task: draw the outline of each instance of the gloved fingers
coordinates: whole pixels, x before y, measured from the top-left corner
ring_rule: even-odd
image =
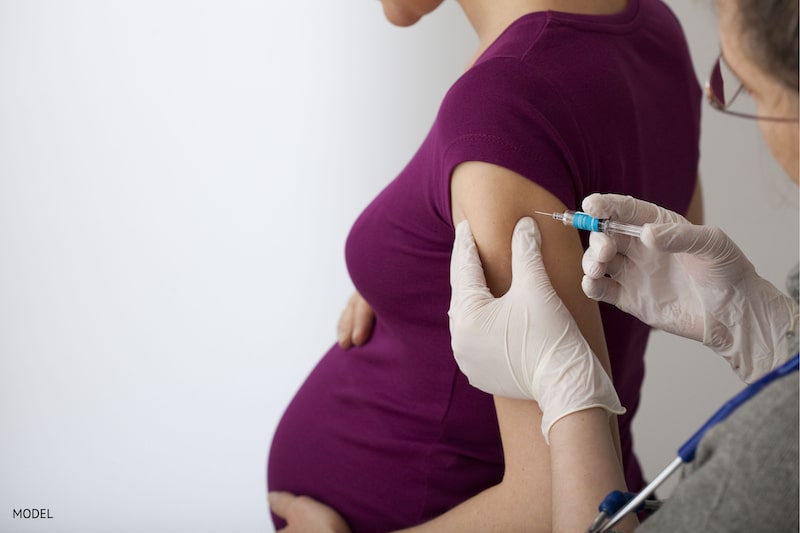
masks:
[[[594,217],[603,218],[610,218],[622,222],[636,224],[640,224],[651,221],[657,214],[655,206],[646,202],[636,199],[630,196],[615,194],[604,194],[594,193],[585,198],[582,203],[582,209],[587,213]]]
[[[602,262],[606,262],[613,258],[618,252],[617,241],[610,235],[600,232],[591,232],[589,235],[589,247],[587,251],[591,251],[593,259]]]
[[[620,284],[611,278],[603,277],[596,279],[585,275],[582,279],[581,285],[583,290],[587,297],[597,301],[602,301],[612,305],[616,305],[619,298],[620,290]]]
[[[553,290],[544,266],[541,254],[541,235],[535,221],[530,217],[523,217],[516,223],[512,237],[512,286],[521,284],[534,289],[543,288],[547,290]]]
[[[722,230],[716,227],[700,225],[667,223],[668,224],[649,224],[644,227],[641,237],[642,242],[648,247],[672,253],[686,253],[708,260],[723,264],[732,260],[737,260],[743,256],[738,247]]]
[[[629,259],[624,256],[618,254],[605,264],[605,277],[617,280],[621,278],[624,274],[629,265]]]
[[[465,220],[457,225],[455,233],[454,247],[452,252],[450,273],[452,290],[453,303],[466,293],[476,292],[480,295],[489,298],[493,297],[487,286],[484,272],[475,242],[468,222]]]
[[[589,247],[584,253],[582,260],[582,266],[584,274],[592,278],[597,279],[607,275],[616,276],[623,267],[624,256],[617,251],[618,244],[614,237],[601,233],[595,232],[590,234],[589,241]]]
[[[606,266],[606,262],[598,261],[592,256],[591,249],[587,249],[582,258],[582,270],[587,277],[594,279],[599,279],[605,276]]]
[[[616,255],[612,260],[605,262],[599,262],[593,260],[585,254],[582,262],[583,274],[592,279],[600,279],[606,277],[614,279],[619,279],[620,275],[624,272],[627,267],[627,260],[624,256]]]
[[[582,209],[592,216],[600,218],[608,218],[618,221],[638,225],[655,222],[659,223],[668,222],[686,222],[682,216],[669,210],[660,207],[652,203],[629,196],[614,194],[604,194],[594,193],[585,198],[582,203]]]

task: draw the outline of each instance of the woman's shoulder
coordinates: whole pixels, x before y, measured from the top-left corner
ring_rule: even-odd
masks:
[[[540,107],[544,101],[551,99],[557,95],[544,76],[532,69],[517,57],[507,56],[495,56],[479,62],[472,66],[455,81],[445,95],[440,110],[445,113],[455,113],[461,116],[468,114],[474,117],[496,117],[505,113],[516,113],[525,112],[525,108]]]

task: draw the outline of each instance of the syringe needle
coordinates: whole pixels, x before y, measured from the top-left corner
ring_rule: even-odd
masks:
[[[544,215],[556,220],[561,221],[566,225],[570,224],[571,218],[566,220],[568,214],[572,212],[566,210],[565,213],[552,212],[552,213],[548,212],[544,212],[535,210],[534,213]]]

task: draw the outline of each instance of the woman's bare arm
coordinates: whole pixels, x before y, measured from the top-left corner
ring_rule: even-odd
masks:
[[[495,401],[503,444],[506,467],[503,481],[434,520],[423,525],[405,531],[551,531],[551,462],[550,451],[541,433],[541,413],[536,402],[497,397]],[[454,171],[451,186],[453,224],[468,219],[478,248],[489,288],[497,297],[507,291],[511,280],[511,235],[516,222],[524,216],[532,216],[535,210],[550,212],[563,210],[567,207],[544,188],[507,169],[483,162],[469,162],[461,165]],[[608,372],[610,367],[599,312],[596,303],[585,297],[580,287],[582,247],[577,232],[557,222],[544,220],[539,225],[542,235],[542,251],[545,265],[555,289],[575,318],[582,332]],[[619,456],[615,418],[608,430],[615,452]]]
[[[704,210],[702,188],[700,177],[698,174],[696,186],[689,206],[687,210],[686,217],[690,222],[697,225],[704,224]]]

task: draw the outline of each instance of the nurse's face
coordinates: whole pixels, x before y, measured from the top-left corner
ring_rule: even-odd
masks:
[[[414,24],[425,15],[435,10],[445,0],[381,0],[386,18],[391,23],[398,26],[410,26]]]
[[[718,0],[720,42],[724,59],[743,84],[757,106],[759,116],[772,117],[798,117],[798,93],[784,85],[749,58],[749,54],[744,45],[736,0]],[[759,124],[763,135],[769,148],[784,170],[796,184],[800,180],[798,122],[778,122],[761,120]]]

